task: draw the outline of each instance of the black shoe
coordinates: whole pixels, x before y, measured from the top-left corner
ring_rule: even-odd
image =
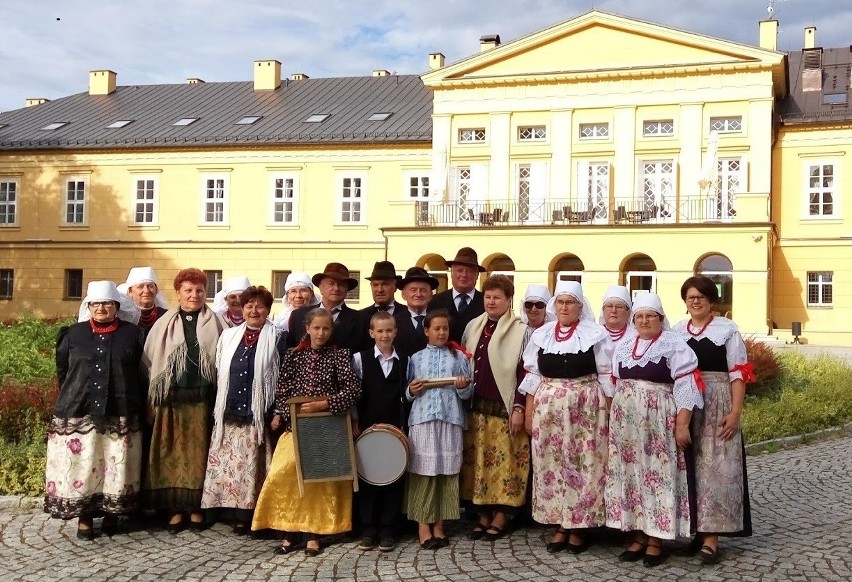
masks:
[[[247,535],[250,531],[250,527],[248,523],[243,522],[239,522],[234,524],[232,528],[232,533],[238,536]]]
[[[567,549],[568,553],[575,554],[579,554],[584,552],[590,547],[590,543],[584,538],[581,544],[576,545],[569,542],[567,545]]]
[[[106,536],[111,537],[117,533],[119,524],[117,516],[109,515],[104,517],[102,522],[101,529],[101,533]]]
[[[506,527],[500,528],[492,525],[489,529],[482,534],[482,539],[486,541],[495,541],[501,538],[506,535],[507,529]],[[493,532],[489,530],[496,530]]]
[[[619,555],[618,559],[623,562],[635,562],[644,557],[645,549],[646,549],[644,545],[637,550],[626,550]]]
[[[700,561],[704,564],[709,565],[717,563],[719,561],[719,557],[718,548],[716,550],[706,545],[702,545],[698,554]]]
[[[444,536],[445,537],[438,537],[434,538],[435,540],[435,549],[443,548],[449,546],[449,541],[448,537]]]
[[[192,531],[199,532],[203,531],[209,528],[212,524],[207,523],[206,521],[202,521],[198,522],[189,520],[189,527]]]
[[[375,541],[372,537],[364,536],[361,540],[358,546],[358,550],[369,551],[375,549]]]
[[[314,548],[306,547],[304,551],[304,554],[309,557],[316,557],[322,552],[321,545],[320,547]]]
[[[296,547],[295,544],[290,544],[277,546],[274,550],[274,554],[279,555],[285,555],[295,551]]]
[[[467,538],[471,540],[478,540],[483,537],[486,532],[488,528],[481,524],[477,524],[467,535]]]
[[[560,552],[566,550],[568,545],[567,541],[563,541],[559,542],[551,542],[547,544],[546,549],[547,552],[552,554]]]
[[[396,546],[395,540],[391,537],[382,537],[379,546],[379,551],[384,552],[388,552],[394,550]]]
[[[420,547],[425,550],[430,550],[438,548],[440,543],[436,538],[431,537],[426,540],[420,542]]]
[[[76,536],[79,540],[90,541],[94,540],[95,536],[94,528],[90,527],[87,529],[82,529],[78,527],[76,532]]]
[[[661,546],[657,547],[653,546],[649,546],[645,550],[652,548],[659,549],[660,553],[655,555],[645,553],[643,560],[643,565],[646,567],[655,567],[661,564],[664,560],[664,556],[663,551]]]
[[[166,525],[166,529],[169,534],[175,535],[181,532],[187,528],[187,524],[188,520],[184,517],[176,523],[172,524],[170,523]]]

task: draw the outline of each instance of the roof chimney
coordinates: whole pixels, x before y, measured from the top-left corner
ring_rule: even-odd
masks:
[[[778,20],[764,20],[759,22],[759,47],[770,50],[777,50],[777,40]]]
[[[499,46],[501,42],[499,34],[495,35],[487,35],[480,37],[480,53],[493,49]]]
[[[443,68],[445,63],[445,54],[438,52],[434,53],[429,53],[429,69],[432,70]]]
[[[379,77],[390,76],[390,72],[386,70],[380,69],[375,69],[377,70],[373,70],[372,75],[374,77]]]
[[[90,72],[89,83],[89,95],[109,95],[116,91],[116,73],[110,70],[95,70]]]
[[[27,98],[25,102],[25,107],[30,107],[38,105],[45,103],[49,101],[49,99],[41,97],[35,98]]]
[[[294,81],[300,81],[309,79],[308,75],[304,73],[293,73],[290,78]]]
[[[203,79],[191,77],[186,79],[187,84],[193,85],[196,84],[202,84],[206,82]]]
[[[804,28],[804,46],[803,48],[807,49],[811,48],[815,48],[816,44],[815,42],[816,26],[810,26]]]
[[[259,60],[254,62],[254,90],[275,90],[281,85],[281,63],[277,60],[272,60]]]

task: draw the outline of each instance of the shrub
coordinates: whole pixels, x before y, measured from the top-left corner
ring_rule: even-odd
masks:
[[[12,442],[19,442],[32,426],[45,425],[49,422],[58,392],[55,379],[33,381],[25,384],[12,381],[4,382],[0,387],[0,438]]]
[[[17,321],[11,320],[0,323],[0,381],[11,378],[20,382],[25,382],[30,380],[51,378],[55,372],[55,348],[56,338],[61,327],[73,323],[71,319],[57,320],[40,320],[33,318],[26,318]]]
[[[40,422],[28,428],[17,443],[0,438],[0,495],[16,495],[39,496],[44,495],[44,480],[46,460],[46,425]]]
[[[778,357],[772,349],[762,342],[756,341],[751,338],[746,338],[744,341],[746,348],[748,361],[753,364],[757,381],[748,385],[747,392],[751,395],[763,395],[770,394],[778,390],[778,384],[776,380],[781,370]]]

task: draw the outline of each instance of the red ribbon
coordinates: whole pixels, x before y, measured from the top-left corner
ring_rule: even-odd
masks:
[[[456,350],[460,352],[468,359],[472,359],[472,355],[465,350],[463,346],[453,340],[448,340],[447,346],[451,349]]]
[[[701,376],[700,372],[697,368],[692,371],[680,375],[675,378],[677,380],[692,375],[699,391],[703,393],[706,388],[706,386]]]
[[[744,383],[747,384],[756,382],[758,379],[754,370],[753,362],[747,362],[743,364],[738,364],[729,372],[733,373],[738,371],[742,373],[742,378]]]

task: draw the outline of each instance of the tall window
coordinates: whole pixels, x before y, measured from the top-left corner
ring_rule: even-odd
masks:
[[[529,217],[529,213],[531,188],[531,164],[519,164],[518,169],[518,219],[525,222]]]
[[[298,215],[297,210],[297,177],[292,174],[273,175],[271,187],[272,188],[271,197],[271,222],[274,224],[296,224]]]
[[[669,205],[674,204],[674,160],[659,160],[657,161],[646,161],[642,163],[643,191],[642,210],[650,211],[652,216],[656,217],[667,214]]]
[[[134,191],[133,220],[135,224],[142,225],[149,225],[157,223],[157,205],[158,181],[156,177],[138,177],[134,178]]]
[[[808,307],[828,307],[832,306],[833,300],[833,272],[808,272],[807,277]]]
[[[0,181],[0,226],[12,226],[17,224],[17,199],[18,183],[15,181]]]
[[[226,224],[228,213],[228,177],[224,175],[207,175],[202,178],[202,195],[203,199],[202,208],[202,224]]]
[[[835,165],[831,163],[809,163],[808,168],[808,179],[807,192],[808,206],[807,215],[811,217],[824,217],[836,215],[835,201],[839,198],[835,195]]]
[[[63,298],[66,300],[81,300],[83,296],[83,269],[66,269],[64,275],[64,293]]]
[[[717,162],[717,176],[715,210],[716,218],[725,219],[735,217],[735,198],[737,193],[741,192],[745,185],[745,161],[741,158],[720,158]]]
[[[13,299],[14,281],[14,269],[0,269],[0,299]]]
[[[583,280],[584,264],[576,255],[570,254],[566,254],[559,258],[554,265],[552,275],[552,288],[561,281],[575,281],[582,284]]]
[[[364,219],[363,211],[364,197],[364,178],[357,176],[345,176],[341,178],[339,205],[339,221],[346,224],[363,223]]]
[[[589,212],[592,219],[607,220],[609,211],[610,195],[610,163],[605,161],[583,161],[578,164],[577,208],[571,208],[575,211]]]
[[[290,275],[291,271],[272,271],[272,287],[271,291],[275,299],[283,297],[286,293],[285,289],[286,279]]]
[[[456,195],[460,213],[464,212],[467,208],[469,198],[471,193],[472,177],[470,166],[460,166],[458,170],[457,190]]]
[[[78,179],[66,179],[64,220],[66,225],[80,225],[85,224],[86,216],[86,181]]]
[[[204,271],[207,277],[206,298],[208,301],[212,301],[217,293],[221,290],[223,281],[222,272],[221,270],[209,270],[205,269]]]

